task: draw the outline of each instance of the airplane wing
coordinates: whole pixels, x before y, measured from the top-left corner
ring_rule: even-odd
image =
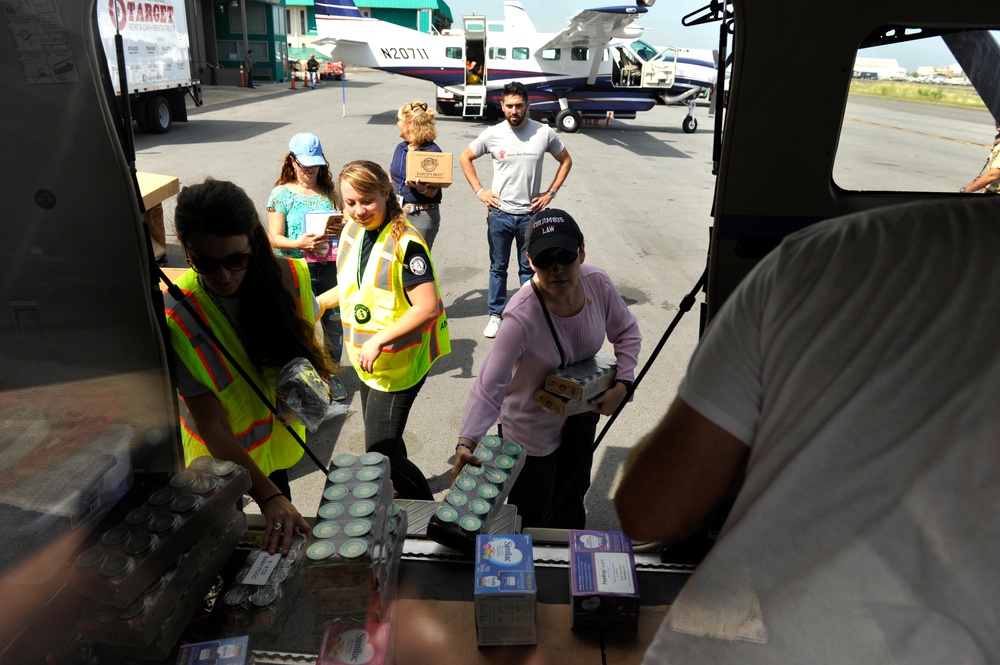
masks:
[[[642,30],[636,27],[628,28],[648,9],[641,7],[622,6],[588,9],[580,11],[571,16],[566,27],[540,47],[539,51],[552,48],[583,47],[597,48],[606,45],[608,41],[614,38],[636,39],[641,35]]]

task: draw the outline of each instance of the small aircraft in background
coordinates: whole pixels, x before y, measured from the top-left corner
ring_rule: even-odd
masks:
[[[507,0],[504,4],[504,21],[488,21],[482,15],[463,16],[463,29],[433,35],[362,16],[352,0],[315,0],[318,38],[312,47],[330,54],[330,58],[433,82],[438,88],[438,112],[475,118],[498,115],[503,84],[517,79],[529,90],[531,115],[552,121],[559,131],[577,132],[585,119],[631,119],[658,104],[684,104],[689,110],[681,125],[685,133],[694,133],[698,124],[695,112],[697,100],[716,85],[718,66],[713,51],[678,48],[656,48],[639,39],[643,30],[634,24],[656,0],[637,0],[637,5],[586,9],[574,13],[560,33],[539,33],[519,1]]]

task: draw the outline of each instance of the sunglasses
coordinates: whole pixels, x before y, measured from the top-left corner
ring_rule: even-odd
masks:
[[[578,252],[572,252],[567,250],[546,251],[537,257],[532,257],[532,262],[536,268],[543,270],[549,269],[556,263],[562,266],[567,266],[575,262],[579,256]]]
[[[204,257],[188,257],[187,262],[198,274],[211,274],[217,271],[220,267],[224,267],[231,272],[238,272],[246,270],[248,267],[252,256],[252,252],[236,253],[228,256],[222,259],[216,259]]]
[[[320,168],[320,165],[308,166],[303,165],[297,158],[293,156],[293,160],[298,167],[303,170],[317,169]]]
[[[423,102],[413,102],[404,105],[404,109],[405,108],[410,111],[428,111],[428,105]]]

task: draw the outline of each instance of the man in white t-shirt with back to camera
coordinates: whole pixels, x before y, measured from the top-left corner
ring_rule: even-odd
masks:
[[[710,323],[665,418],[632,450],[615,500],[624,531],[636,539],[675,541],[696,530],[739,488],[716,543],[677,597],[643,662],[700,665],[798,663],[898,665],[1000,663],[1000,564],[1000,306],[1000,196],[967,200],[926,201],[877,209],[819,223],[788,237],[747,276]]]
[[[493,339],[499,329],[507,297],[507,271],[510,258],[511,242],[515,240],[518,253],[519,281],[521,286],[533,276],[525,251],[525,230],[532,214],[549,206],[568,175],[573,162],[568,151],[553,129],[528,117],[529,100],[525,85],[515,81],[506,84],[502,91],[502,105],[505,121],[486,129],[460,154],[460,162],[463,172],[476,195],[488,208],[488,236],[490,259],[488,294],[489,319],[483,335]],[[488,153],[493,157],[494,174],[492,184],[489,188],[481,184],[472,161]],[[560,165],[547,191],[541,191],[542,172],[545,153],[552,155]]]

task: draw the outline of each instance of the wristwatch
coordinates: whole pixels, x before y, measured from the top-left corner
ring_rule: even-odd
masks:
[[[623,384],[626,388],[627,392],[631,390],[633,385],[633,381],[626,380],[622,379],[615,379],[615,382]]]
[[[556,191],[552,190],[548,190],[547,193],[552,199],[556,198]]]
[[[965,193],[967,192],[967,188],[964,186],[960,188],[959,192],[961,193]]]

